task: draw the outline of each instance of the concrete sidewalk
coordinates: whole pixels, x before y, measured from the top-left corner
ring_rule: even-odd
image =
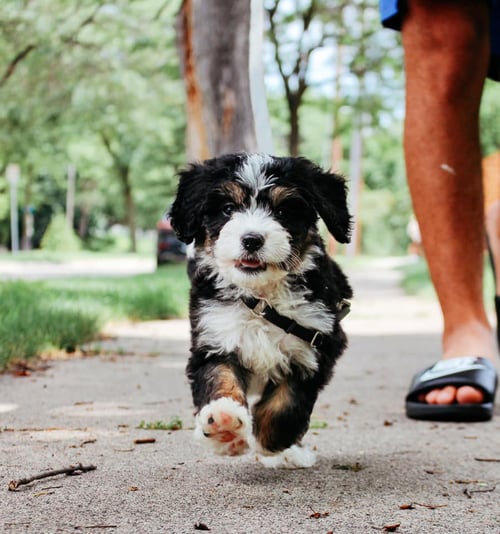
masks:
[[[54,279],[72,277],[101,276],[127,276],[145,273],[150,273],[156,270],[156,261],[154,257],[141,257],[136,255],[129,257],[124,256],[103,258],[82,257],[72,260],[61,262],[47,260],[43,261],[14,261],[11,255],[7,262],[4,255],[0,255],[0,280],[14,280],[18,279],[33,280]]]
[[[412,373],[438,359],[440,347],[440,319],[435,303],[403,295],[397,286],[398,275],[389,265],[379,264],[367,269],[348,272],[356,292],[352,313],[344,320],[351,344],[339,363],[333,381],[322,393],[314,411],[315,428],[310,430],[303,441],[317,453],[318,462],[311,470],[269,470],[256,463],[252,455],[235,458],[214,457],[192,441],[192,404],[184,370],[189,345],[186,321],[157,322],[109,327],[113,338],[93,344],[98,356],[55,362],[28,377],[0,376],[0,532],[187,533],[202,529],[217,533],[356,533],[393,531],[401,533],[500,533],[500,410],[492,422],[471,424],[415,422],[405,419],[403,401]],[[18,491],[8,491],[8,481],[77,464],[95,465],[98,469],[76,476],[57,476],[21,486]],[[176,431],[138,429],[141,422],[169,421],[175,415],[182,419],[185,429]],[[154,438],[154,443],[135,443],[142,438]]]

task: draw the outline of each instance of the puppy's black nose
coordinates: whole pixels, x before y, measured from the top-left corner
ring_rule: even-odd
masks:
[[[242,236],[241,241],[244,249],[249,252],[254,252],[258,250],[263,246],[264,242],[264,238],[261,234],[255,233],[249,233]]]

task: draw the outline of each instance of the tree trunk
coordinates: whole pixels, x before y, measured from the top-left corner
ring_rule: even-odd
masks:
[[[347,256],[352,257],[356,256],[360,250],[362,225],[360,218],[360,198],[363,186],[362,181],[362,159],[363,145],[362,118],[360,113],[354,117],[353,129],[351,141],[350,158],[350,209],[354,222],[350,243],[347,246]]]
[[[34,231],[33,210],[31,206],[33,179],[34,171],[32,165],[29,165],[27,172],[27,181],[24,193],[24,204],[22,230],[21,250],[31,250],[33,247],[32,240]]]
[[[130,166],[128,161],[124,162],[117,150],[114,150],[111,144],[111,141],[103,131],[100,134],[105,147],[112,159],[117,176],[121,184],[125,204],[127,225],[129,229],[130,241],[130,252],[137,252],[136,239],[136,210],[133,195],[133,190],[130,178]]]
[[[81,203],[80,210],[80,215],[78,223],[78,233],[79,237],[83,240],[85,239],[88,233],[88,229],[90,220],[90,206],[85,201]]]
[[[298,98],[294,95],[290,95],[288,99],[288,103],[290,116],[290,130],[288,148],[290,156],[295,157],[299,156],[300,135],[299,112],[300,103]]]
[[[265,134],[269,131],[267,109],[261,84],[250,83],[250,67],[258,76],[262,76],[261,61],[251,55],[250,39],[251,20],[259,22],[258,18],[252,16],[252,9],[262,9],[262,0],[234,0],[230,2],[223,0],[184,0],[177,18],[178,49],[186,88],[187,130],[187,154],[190,159],[203,159],[226,153],[240,151],[271,151],[269,134],[264,142],[258,142],[254,106],[258,109],[260,129]],[[256,35],[252,31],[252,40],[257,46]]]
[[[126,211],[127,225],[129,229],[130,241],[130,252],[137,253],[136,232],[136,226],[135,205],[133,197],[132,188],[130,181],[130,168],[127,166],[122,166],[118,169],[120,180],[122,184],[126,207]]]

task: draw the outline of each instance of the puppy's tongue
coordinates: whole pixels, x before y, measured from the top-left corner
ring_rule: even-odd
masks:
[[[239,265],[246,268],[257,269],[255,268],[263,267],[263,265],[260,261],[256,260],[252,260],[242,259],[239,261]]]

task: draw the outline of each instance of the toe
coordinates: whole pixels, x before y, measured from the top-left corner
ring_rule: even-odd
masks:
[[[438,397],[440,390],[436,389],[430,391],[424,395],[424,401],[428,404],[437,404],[438,402]]]
[[[463,386],[458,389],[456,395],[456,399],[459,404],[481,404],[484,400],[484,395],[482,391],[477,389],[470,386]]]
[[[484,394],[482,391],[470,386],[462,386],[458,388],[454,386],[447,386],[441,389],[435,389],[426,393],[420,400],[429,404],[436,404],[447,405],[456,402],[459,404],[479,404],[484,402]]]
[[[456,399],[457,389],[455,386],[449,386],[445,387],[438,391],[436,398],[436,404],[441,404],[445,405],[454,403]]]

